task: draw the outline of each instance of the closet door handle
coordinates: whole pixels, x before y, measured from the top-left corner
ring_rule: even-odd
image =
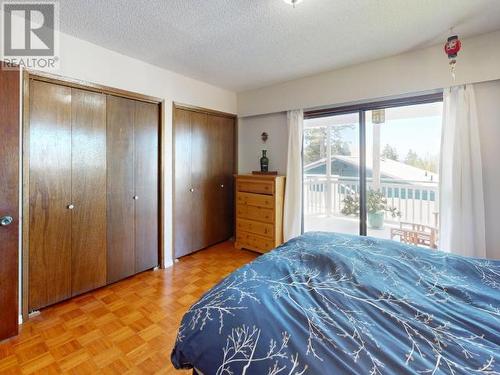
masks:
[[[75,206],[73,204],[69,204],[67,207],[67,209],[72,210],[73,210]]]
[[[134,195],[133,198],[133,200],[137,200],[140,198],[136,195]]]
[[[191,192],[194,192],[194,188],[191,188],[190,187],[189,192],[193,193]]]
[[[0,226],[6,226],[10,225],[13,221],[13,218],[10,216],[4,216],[0,218]]]

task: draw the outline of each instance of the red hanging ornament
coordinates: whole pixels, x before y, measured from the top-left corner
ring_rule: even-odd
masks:
[[[450,36],[444,46],[444,50],[448,57],[450,61],[449,63],[453,79],[455,79],[455,74],[456,58],[461,48],[461,41],[459,40],[457,35],[453,35],[455,36]]]

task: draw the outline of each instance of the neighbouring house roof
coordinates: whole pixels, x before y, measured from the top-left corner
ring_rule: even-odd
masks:
[[[392,159],[380,158],[380,173],[383,178],[389,178],[399,180],[427,182],[439,182],[439,174],[428,171],[397,161],[391,160]],[[332,155],[332,173],[335,174],[334,169],[334,165],[335,161],[357,168],[359,167],[359,156]],[[303,167],[306,174],[321,170],[324,165],[326,165],[326,157]],[[372,158],[367,158],[366,166],[371,176],[372,168]],[[322,172],[318,174],[325,174]]]

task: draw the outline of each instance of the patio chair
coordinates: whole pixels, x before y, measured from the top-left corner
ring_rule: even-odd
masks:
[[[438,238],[438,230],[433,227],[425,225],[406,222],[400,222],[400,228],[391,228],[391,237],[392,241],[395,237],[399,237],[400,242],[415,245],[428,247],[433,249],[437,249]]]

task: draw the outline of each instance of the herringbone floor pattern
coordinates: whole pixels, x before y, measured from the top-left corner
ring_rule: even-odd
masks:
[[[225,276],[256,257],[254,253],[233,248],[232,242],[226,242],[183,258],[172,267],[165,270],[149,271],[112,285],[42,310],[41,314],[22,325],[19,336],[0,343],[0,374],[179,374],[192,372],[175,371],[170,363],[170,355],[180,320],[187,309],[206,291]]]

